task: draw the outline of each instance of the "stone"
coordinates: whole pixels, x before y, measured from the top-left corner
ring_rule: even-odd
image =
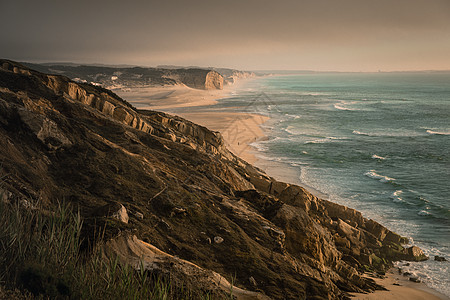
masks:
[[[165,220],[161,219],[158,223],[158,226],[163,228],[167,230],[170,230],[171,228],[170,224],[168,224]]]
[[[436,261],[443,262],[448,260],[444,257],[439,256],[435,256],[434,259]]]
[[[55,122],[44,116],[40,114],[32,112],[26,109],[21,109],[18,111],[22,121],[29,127],[39,140],[50,148],[54,150],[72,145],[72,143],[63,133]]]
[[[253,276],[251,276],[250,278],[249,276],[249,280],[250,284],[254,287],[257,287],[257,283]]]
[[[101,216],[107,217],[114,218],[124,223],[128,223],[129,219],[129,217],[126,208],[121,204],[117,202],[112,202],[114,203],[109,203],[97,209],[95,214]]]
[[[422,281],[417,277],[410,277],[409,280],[416,283],[420,283]]]
[[[112,213],[110,216],[110,217],[115,218],[124,223],[128,223],[129,219],[126,208],[121,204],[120,203],[120,208]]]
[[[218,244],[222,243],[224,240],[222,237],[218,236],[214,237],[214,242]]]
[[[413,247],[407,248],[405,250],[405,260],[416,261],[421,261],[428,260],[428,258],[419,247],[415,246],[411,246]]]
[[[170,214],[170,217],[178,216],[181,215],[186,216],[187,212],[188,211],[184,208],[180,207],[176,207],[174,208],[173,208]]]

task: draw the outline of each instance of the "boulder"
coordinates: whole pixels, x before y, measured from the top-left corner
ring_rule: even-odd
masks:
[[[446,261],[448,260],[444,257],[439,256],[435,256],[434,259],[435,261],[444,262],[442,261]]]
[[[95,211],[95,215],[100,216],[114,218],[124,223],[128,223],[129,219],[129,217],[126,208],[121,204],[117,202],[113,202],[105,205],[99,208]]]
[[[405,260],[414,261],[421,261],[428,260],[428,258],[419,247],[415,246],[411,246],[413,247],[407,248],[404,251],[405,255],[404,258]]]
[[[217,244],[219,244],[223,242],[225,240],[221,237],[219,236],[215,236],[217,237],[214,237],[214,242]]]
[[[54,150],[58,149],[62,147],[72,145],[72,143],[63,133],[55,122],[44,116],[40,114],[30,111],[26,109],[19,109],[18,111],[21,119],[31,130],[36,136],[39,140],[50,148]]]
[[[171,255],[150,244],[145,242],[130,234],[124,234],[106,242],[103,248],[103,252],[106,257],[112,259],[118,259],[121,264],[129,265],[137,270],[143,269],[164,274],[168,274],[175,275],[174,278],[181,279],[183,283],[189,287],[200,286],[204,289],[213,292],[213,298],[220,299],[229,294],[232,288],[233,296],[239,299],[271,299],[260,293],[250,291],[233,286],[228,280],[218,273],[208,269],[205,269],[193,263]]]

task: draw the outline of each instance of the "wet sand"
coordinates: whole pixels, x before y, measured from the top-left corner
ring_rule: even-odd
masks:
[[[383,286],[387,289],[386,291],[378,290],[373,293],[363,294],[354,293],[352,299],[359,300],[439,300],[450,299],[421,283],[417,283],[410,281],[408,277],[398,274],[395,268],[389,271],[385,279],[373,278],[377,283]]]

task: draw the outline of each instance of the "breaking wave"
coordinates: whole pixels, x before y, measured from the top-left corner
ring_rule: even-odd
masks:
[[[427,130],[426,132],[431,135],[450,135],[450,132],[435,131],[431,130]]]
[[[363,174],[366,176],[375,179],[379,180],[381,182],[391,182],[395,181],[395,178],[393,178],[386,176],[378,174],[375,170],[371,170]]]

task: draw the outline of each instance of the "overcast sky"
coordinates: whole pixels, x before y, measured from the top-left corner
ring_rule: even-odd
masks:
[[[157,1],[109,0],[102,1],[28,0],[0,0],[0,57],[21,61],[42,62],[63,62],[122,64],[149,66],[165,64],[231,67],[246,69],[336,70],[340,71],[417,70],[450,70],[450,0],[239,0],[202,1],[198,0]]]

